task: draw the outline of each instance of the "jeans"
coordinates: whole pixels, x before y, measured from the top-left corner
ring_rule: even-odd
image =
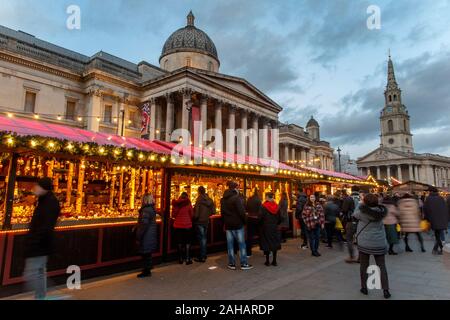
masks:
[[[355,258],[355,251],[354,249],[353,238],[356,232],[357,227],[356,223],[351,222],[347,222],[345,226],[346,231],[346,235],[347,245],[350,259],[351,258]]]
[[[380,274],[382,289],[385,290],[389,290],[389,285],[387,271],[385,261],[385,255],[376,255],[374,256],[376,264],[380,269]],[[360,252],[360,272],[361,284],[361,288],[367,288],[367,283],[368,277],[367,270],[369,266],[370,259],[370,255]]]
[[[445,230],[434,230],[435,234],[435,244],[433,250],[438,250],[438,249],[442,250],[443,246],[443,241],[445,241]]]
[[[146,254],[142,254],[143,270],[143,272],[150,272],[150,271],[152,268],[152,254],[150,253],[144,253]]]
[[[240,258],[240,265],[242,266],[248,264],[247,260],[247,256],[245,238],[245,230],[243,226],[241,229],[233,230],[226,230],[227,245],[228,257],[228,261],[230,265],[236,265],[234,250],[234,246],[235,240],[238,244],[240,253],[239,252]]]
[[[207,232],[208,226],[202,225],[198,225],[196,226],[197,232],[197,237],[199,242],[200,248],[200,258],[202,258],[202,259],[207,257]]]
[[[298,218],[301,229],[301,233],[302,241],[303,241],[302,245],[308,245],[308,232],[305,224],[303,220],[304,219],[299,219]]]
[[[35,292],[35,299],[45,299],[47,291],[47,277],[46,272],[47,256],[39,256],[37,257],[31,257],[26,259],[24,272],[24,276],[26,281],[26,285],[27,289]]]
[[[320,240],[320,235],[321,229],[320,225],[317,225],[314,229],[308,230],[308,235],[310,244],[310,248],[312,253],[317,253],[318,251]]]

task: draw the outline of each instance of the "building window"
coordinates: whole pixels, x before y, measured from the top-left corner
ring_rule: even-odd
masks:
[[[397,101],[397,95],[394,95],[394,101]]]
[[[70,120],[75,121],[76,111],[76,102],[74,101],[67,101],[66,106],[65,118],[66,120]]]
[[[404,130],[407,131],[407,123],[405,119],[404,122]]]
[[[392,97],[393,96],[389,95],[389,102],[392,102]]]
[[[388,122],[388,130],[389,132],[393,132],[394,130],[393,122],[394,121],[390,120]]]
[[[208,71],[213,71],[213,64],[210,60],[208,63]]]
[[[169,62],[167,58],[164,63],[164,69],[167,70],[168,68],[168,64]]]
[[[187,67],[191,67],[191,59],[192,58],[188,57],[186,59],[186,65]]]
[[[112,123],[112,105],[105,105],[104,107],[103,122],[108,123]]]
[[[410,139],[406,138],[406,144],[409,144],[409,140]]]
[[[139,127],[138,120],[138,114],[137,112],[133,110],[134,111],[129,111],[128,116],[128,126],[133,128],[137,128]]]
[[[392,139],[389,139],[388,143],[389,141],[389,144],[393,144],[394,143],[394,139],[390,138]]]
[[[34,92],[26,91],[25,100],[24,111],[27,112],[34,113],[35,111],[36,97],[36,93]]]

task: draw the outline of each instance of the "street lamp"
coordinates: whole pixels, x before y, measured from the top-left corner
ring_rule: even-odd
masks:
[[[338,154],[338,171],[341,172],[342,172],[341,165],[341,151],[342,151],[339,146],[337,150]]]

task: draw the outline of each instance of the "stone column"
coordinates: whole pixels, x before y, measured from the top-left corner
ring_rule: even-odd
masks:
[[[214,129],[216,130],[217,134],[221,134],[223,136],[219,140],[216,136],[215,139],[215,150],[223,150],[223,145],[220,145],[220,143],[224,144],[224,140],[222,126],[222,107],[223,103],[221,101],[217,101],[215,105],[215,125]]]
[[[389,169],[391,169],[389,165],[387,167],[387,178],[388,182],[391,176],[391,170]]]
[[[418,167],[418,165],[414,165],[414,169],[415,181],[420,182],[419,172]]]
[[[377,166],[376,168],[377,180],[381,179],[381,173],[380,166]]]
[[[94,89],[89,92],[87,104],[87,130],[97,132],[99,131],[99,121],[96,119],[101,117],[101,108],[102,94],[100,90],[98,89]]]
[[[253,132],[251,138],[251,155],[254,157],[258,157],[259,151],[258,153],[259,142],[258,144],[259,124],[259,117],[257,114],[253,114],[252,125]]]
[[[289,159],[289,146],[288,144],[284,144],[284,162],[287,162]]]
[[[171,135],[174,129],[174,100],[172,95],[168,94],[166,96],[167,106],[166,125],[166,134],[165,132],[166,138],[165,136],[166,141],[170,141],[171,139]]]
[[[155,134],[155,139],[157,140],[161,140],[162,121],[162,109],[160,104],[156,104],[155,102],[156,115],[156,119]]]
[[[191,95],[192,91],[190,89],[186,89],[182,91],[183,95],[182,96],[182,111],[181,109],[182,115],[182,119],[181,121],[182,129],[189,130],[189,116],[191,105]]]
[[[268,158],[269,144],[270,143],[268,134],[269,130],[269,123],[267,119],[264,119],[263,124],[263,129],[262,133],[263,137],[260,137],[261,141],[260,140],[261,149],[260,156],[263,158]]]
[[[235,141],[234,136],[235,138],[236,121],[236,108],[234,105],[230,105],[228,111],[229,109],[228,116],[228,129],[227,127],[225,131],[226,139],[226,143],[227,145],[225,151],[229,151],[233,154],[237,153],[236,152],[236,148]],[[234,144],[234,148],[230,147]],[[227,130],[230,129],[230,131]],[[228,149],[231,148],[230,150]]]
[[[127,101],[127,95],[126,95],[122,98],[118,99],[119,105],[118,121],[117,122],[118,135],[125,135],[125,125],[124,120],[125,122],[125,116]]]
[[[149,102],[150,104],[150,126],[149,130],[150,130],[149,136],[150,140],[155,140],[156,138],[156,100],[155,98],[151,98]]]
[[[247,145],[247,139],[248,119],[248,113],[243,109],[242,108],[240,112],[241,114],[241,133],[240,137],[241,141],[241,155],[246,157],[247,153],[248,155],[247,150],[251,147]]]
[[[414,181],[415,179],[414,180],[413,165],[411,164],[408,165],[409,171],[409,179],[410,181]]]
[[[401,165],[397,165],[397,171],[398,175],[397,177],[399,181],[403,182],[402,174]]]
[[[296,153],[296,148],[297,147],[293,146],[291,148],[291,160],[293,161],[297,160]]]
[[[370,176],[372,174],[371,171],[370,167],[367,167],[367,175]]]
[[[200,119],[202,124],[201,127],[201,132],[197,133],[201,136],[201,140],[200,138],[199,141],[203,141],[203,135],[206,130],[207,132],[207,109],[208,97],[205,95],[201,97],[200,104]]]

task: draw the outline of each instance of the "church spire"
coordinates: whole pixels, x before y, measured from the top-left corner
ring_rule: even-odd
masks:
[[[192,12],[192,10],[191,10],[188,15],[187,18],[187,26],[194,26],[194,23],[195,17]]]
[[[390,49],[389,51],[388,66],[388,73],[387,86],[387,90],[399,90],[398,85],[396,81],[394,68],[390,53]]]

